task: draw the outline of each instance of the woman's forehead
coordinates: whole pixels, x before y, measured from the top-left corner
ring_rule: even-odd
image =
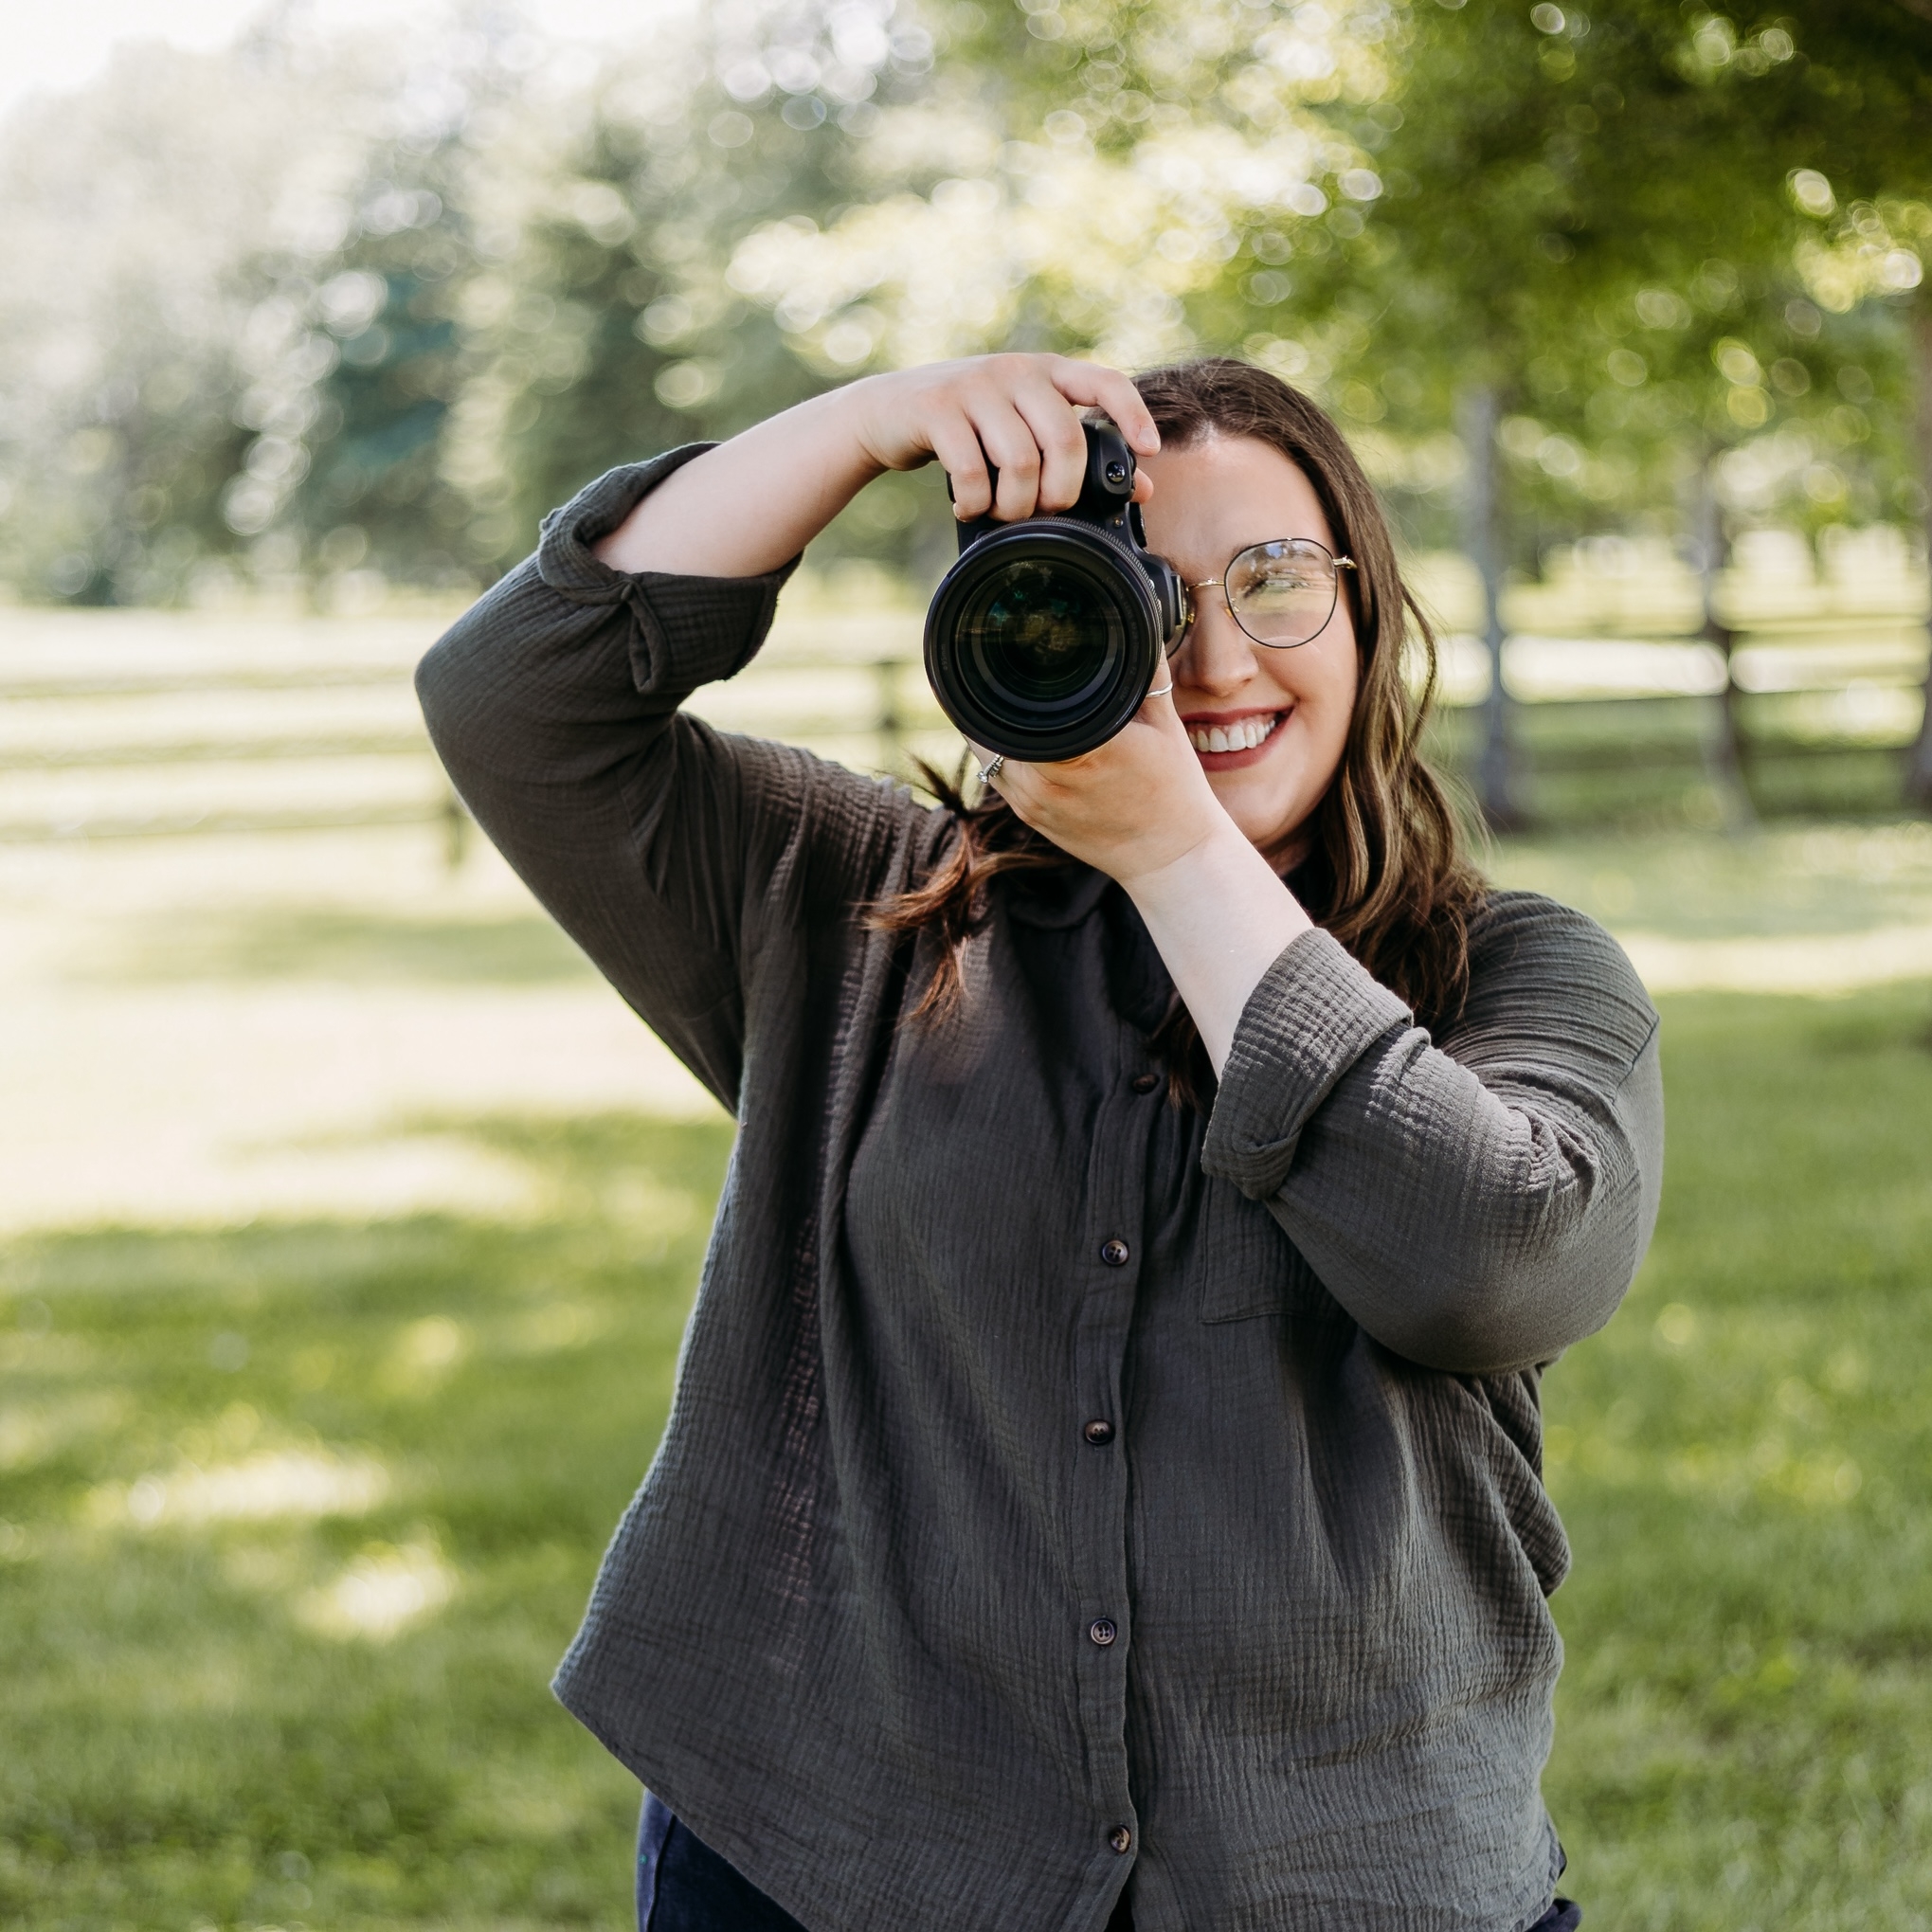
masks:
[[[1209,435],[1143,460],[1155,490],[1144,512],[1150,546],[1164,554],[1207,552],[1218,567],[1231,548],[1279,537],[1307,535],[1333,549],[1333,535],[1314,487],[1303,470],[1280,450],[1255,438]]]

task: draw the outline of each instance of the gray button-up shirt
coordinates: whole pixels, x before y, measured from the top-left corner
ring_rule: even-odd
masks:
[[[1099,1932],[1130,1880],[1138,1932],[1526,1927],[1547,1906],[1560,1854],[1538,1792],[1561,1648],[1545,1605],[1568,1557],[1539,1475],[1538,1365],[1609,1318],[1642,1255],[1655,1214],[1662,1137],[1654,1013],[1616,946],[1585,917],[1528,894],[1493,894],[1474,926],[1468,1010],[1436,1040],[1325,932],[1298,937],[1254,992],[1207,1120],[1166,1102],[1147,1045],[1172,989],[1131,904],[1090,869],[1003,878],[966,961],[966,1003],[942,1023],[901,1023],[934,964],[933,944],[868,930],[863,905],[926,876],[957,834],[946,815],[794,749],[717,732],[676,709],[693,688],[739,670],[761,641],[782,582],[612,573],[587,549],[690,450],[606,476],[547,522],[541,550],[463,617],[418,677],[437,747],[476,818],[619,989],[740,1123],[661,1449],[618,1533],[556,1688],[564,1702],[697,1833],[814,1932]]]

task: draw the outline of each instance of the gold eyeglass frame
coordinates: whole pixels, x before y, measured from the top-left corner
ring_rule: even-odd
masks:
[[[1184,587],[1191,593],[1212,587],[1222,587],[1224,605],[1231,619],[1250,641],[1265,649],[1281,650],[1298,648],[1317,639],[1327,628],[1339,605],[1341,587],[1339,573],[1344,569],[1360,572],[1358,564],[1350,557],[1334,555],[1319,540],[1302,537],[1261,539],[1234,552],[1220,576],[1187,584]],[[1265,549],[1273,544],[1304,544],[1327,556],[1335,578],[1335,599],[1324,623],[1307,637],[1288,642],[1276,642],[1259,638],[1243,623],[1226,590],[1225,576],[1234,564],[1253,551]],[[1178,651],[1196,623],[1198,605],[1190,593],[1186,614],[1169,656]]]

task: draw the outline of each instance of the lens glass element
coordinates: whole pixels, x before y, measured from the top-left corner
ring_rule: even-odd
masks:
[[[961,647],[985,682],[987,696],[1029,712],[1057,710],[1077,702],[1110,677],[1124,646],[1125,633],[1117,600],[1090,572],[1068,561],[1034,557],[1015,560],[991,572],[969,591],[959,617],[958,633]]]
[[[1229,608],[1246,632],[1259,642],[1279,647],[1307,642],[1326,627],[1338,603],[1338,579],[1335,560],[1324,545],[1299,537],[1258,544],[1241,551],[1229,565],[1224,579]]]

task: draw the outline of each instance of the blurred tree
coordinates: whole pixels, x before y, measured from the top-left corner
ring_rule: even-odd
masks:
[[[1485,575],[1492,674],[1479,789],[1493,821],[1515,816],[1497,601],[1507,562],[1537,554],[1552,514],[1572,530],[1689,499],[1707,579],[1717,559],[1716,469],[1725,451],[1762,438],[1777,415],[1816,414],[1840,445],[1870,429],[1815,400],[1833,351],[1873,332],[1829,331],[1806,290],[1795,171],[1819,144],[1845,143],[1857,118],[1869,167],[1897,183],[1919,115],[1910,84],[1850,84],[1846,61],[1897,63],[1925,29],[1890,0],[1869,0],[1866,9],[1886,29],[1868,44],[1840,30],[1815,58],[1802,27],[1786,20],[1743,36],[1720,17],[1651,0],[1593,19],[1576,9],[1443,0],[1409,10],[1397,105],[1403,118],[1382,155],[1397,191],[1377,207],[1375,226],[1394,242],[1378,340],[1449,343],[1459,365],[1471,516],[1466,543]],[[1851,490],[1801,434],[1732,475],[1763,500],[1803,478],[1813,501],[1842,501]]]
[[[1130,368],[1212,349],[1241,348],[1305,381],[1334,386],[1369,338],[1343,278],[1346,244],[1371,251],[1362,212],[1381,190],[1369,159],[1386,131],[1375,116],[1389,87],[1389,8],[1379,0],[1332,12],[1225,0],[1025,0],[1025,5],[956,4],[930,15],[933,68],[918,86],[898,85],[859,122],[831,172],[842,198],[816,221],[779,217],[751,229],[731,254],[726,284],[770,315],[786,347],[821,379],[1006,345],[1086,352]],[[1291,294],[1309,321],[1293,340],[1281,334],[1279,319]]]
[[[747,309],[722,280],[732,236],[761,219],[823,208],[835,196],[824,163],[841,137],[818,93],[787,121],[768,77],[751,75],[757,45],[696,36],[608,70],[542,158],[501,186],[515,214],[504,251],[469,295],[475,371],[452,466],[481,510],[478,534],[499,567],[530,548],[539,515],[601,469],[697,437],[721,434],[805,395],[819,384],[784,350],[767,317]]]
[[[276,236],[297,155],[313,169],[335,151],[328,75],[298,75],[259,41],[219,59],[150,48],[120,54],[101,81],[72,99],[26,102],[0,132],[0,243],[8,261],[0,302],[0,572],[29,593],[92,603],[157,601],[183,595],[197,573],[235,546],[220,505],[249,440],[234,414],[261,344],[252,321],[269,287],[255,260]]]
[[[230,499],[229,515],[278,519],[299,541],[311,570],[337,574],[373,566],[397,580],[470,582],[478,560],[463,540],[469,506],[441,475],[440,459],[450,411],[466,373],[457,300],[476,267],[471,222],[464,205],[463,146],[453,129],[429,117],[451,112],[467,93],[453,84],[440,103],[420,102],[417,124],[376,141],[341,209],[347,218],[344,241],[322,265],[293,260],[283,269],[301,326],[286,373],[311,417],[305,427],[306,468],[288,494],[286,514],[265,491],[255,504]]]
[[[1757,447],[1769,462],[1726,461],[1742,496],[1756,483],[1759,504],[1805,520],[1917,516],[1932,548],[1932,324],[1926,269],[1932,239],[1932,9],[1923,0],[1805,0],[1779,23],[1743,37],[1723,14],[1694,10],[1677,24],[1676,67],[1692,85],[1690,123],[1700,182],[1715,208],[1728,208],[1781,272],[1759,316],[1769,354],[1733,337],[1710,344],[1710,358],[1724,379],[1724,415],[1749,431],[1779,411],[1793,423],[1780,449]],[[1932,803],[1932,672],[1928,672],[1927,708],[1906,785],[1922,802]],[[1646,0],[1665,34],[1673,27],[1662,0]],[[1921,427],[1916,449],[1907,428],[1916,387]]]
[[[1898,508],[1917,513],[1932,569],[1932,4],[1928,0],[1805,0],[1798,16],[1807,63],[1804,85],[1780,101],[1775,137],[1803,153],[1791,187],[1802,211],[1820,226],[1816,238],[1807,237],[1797,253],[1811,293],[1824,309],[1845,314],[1860,302],[1885,304],[1898,318],[1897,335],[1911,368],[1907,406],[1886,412],[1898,422],[1913,421],[1917,477],[1892,495]],[[1928,667],[1923,721],[1907,771],[1908,794],[1932,807],[1932,667]],[[1854,379],[1844,399],[1855,416],[1878,392]]]
[[[455,317],[456,392],[438,442],[437,486],[460,499],[463,556],[487,576],[530,549],[540,515],[602,468],[695,437],[723,435],[824,386],[831,374],[791,352],[769,310],[748,301],[729,275],[735,242],[757,226],[784,222],[803,232],[850,195],[849,157],[892,102],[916,92],[931,64],[931,37],[881,0],[841,0],[841,5],[741,5],[661,31],[634,56],[606,63],[592,81],[552,84],[542,105],[492,105],[467,122],[462,190],[475,267],[435,305]],[[888,487],[871,506],[871,532],[899,562],[912,505]],[[851,517],[842,534],[863,547],[867,518]],[[527,49],[513,36],[497,59],[523,59]],[[361,266],[345,255],[338,272],[353,277]]]

